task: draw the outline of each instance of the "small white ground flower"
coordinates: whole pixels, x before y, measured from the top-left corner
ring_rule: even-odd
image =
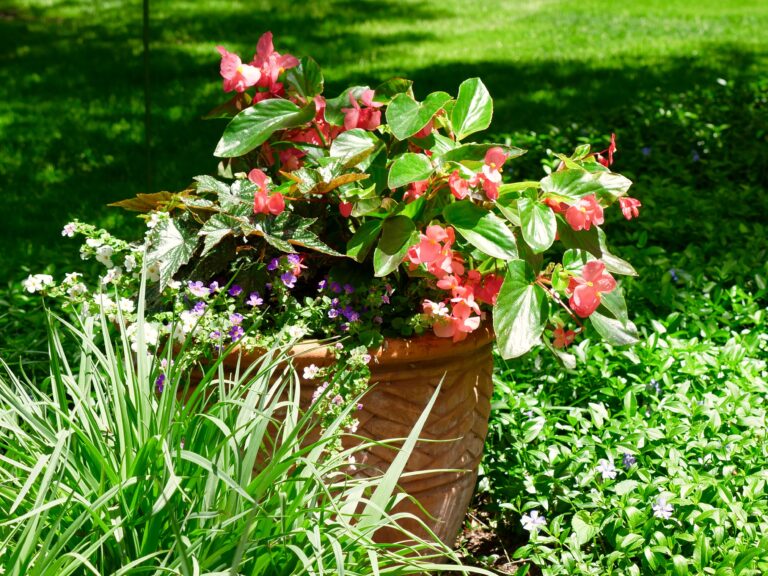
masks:
[[[533,510],[528,514],[524,514],[521,519],[521,523],[524,529],[530,532],[537,532],[541,527],[546,526],[546,521],[545,517],[539,514],[538,510]]]
[[[73,237],[76,231],[76,224],[72,222],[70,222],[64,226],[62,230],[61,235],[67,237]]]
[[[30,276],[22,282],[22,286],[27,292],[32,293],[42,291],[44,288],[53,284],[53,278],[51,275],[43,274],[35,274]]]
[[[86,285],[81,282],[73,284],[67,289],[67,294],[71,297],[76,298],[80,297],[84,295],[88,292]]]
[[[147,276],[150,281],[157,282],[160,280],[160,266],[158,262],[152,262],[147,268]]]
[[[143,336],[145,345],[149,347],[153,347],[157,345],[159,334],[157,327],[151,323],[147,322],[143,324]],[[132,343],[132,348],[134,352],[138,352],[138,324],[133,324],[127,327],[127,332],[128,336]]]
[[[102,284],[106,285],[107,284],[112,283],[119,279],[122,275],[122,269],[119,267],[114,267],[109,269],[106,275],[102,279]]]
[[[73,284],[77,283],[82,275],[81,273],[76,272],[72,272],[70,273],[66,273],[63,282],[65,284]]]
[[[294,326],[296,325],[288,327],[288,332],[289,336],[293,339],[298,339],[302,338],[305,334],[304,329],[300,326]]]
[[[124,313],[131,313],[135,311],[135,304],[133,300],[126,298],[120,298],[119,305],[120,310]]]
[[[660,496],[652,507],[653,512],[655,517],[658,518],[667,520],[671,518],[673,513],[673,506],[667,502],[666,498]]]
[[[307,380],[311,380],[315,378],[319,372],[320,368],[314,364],[311,364],[303,369],[303,378]]]
[[[180,316],[182,333],[187,334],[193,331],[199,320],[199,316],[193,312],[188,310],[186,310],[181,312]]]
[[[597,466],[596,470],[601,473],[603,479],[616,479],[617,471],[612,461],[600,459]]]
[[[94,297],[94,301],[101,309],[103,313],[107,315],[112,314],[116,310],[116,306],[114,302],[108,295],[104,294],[96,294]]]
[[[101,239],[95,238],[87,238],[85,244],[89,247],[94,248],[98,248],[103,245],[103,241]]]

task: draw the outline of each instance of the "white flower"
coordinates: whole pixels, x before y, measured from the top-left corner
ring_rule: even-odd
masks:
[[[124,267],[127,272],[130,272],[136,268],[137,264],[136,258],[132,255],[131,256],[130,254],[125,257],[124,262]]]
[[[76,224],[72,222],[66,224],[62,230],[61,235],[67,237],[73,237],[75,233],[76,229]]]
[[[51,275],[43,274],[30,275],[30,276],[22,282],[23,288],[30,293],[41,292],[44,288],[53,284],[53,278]]]
[[[82,275],[82,274],[77,272],[74,272],[70,273],[66,273],[65,276],[63,283],[66,284],[73,284],[77,282]]]
[[[523,515],[521,519],[521,523],[524,529],[530,532],[537,532],[539,528],[546,525],[546,520],[544,516],[540,516],[538,510],[534,510],[527,514]]]
[[[146,321],[143,325],[143,336],[145,345],[149,347],[153,347],[157,345],[159,334],[157,327],[153,324]],[[132,348],[134,352],[138,352],[138,324],[133,324],[127,327],[127,332],[128,336],[132,343]]]
[[[116,306],[114,302],[108,295],[101,293],[94,296],[94,302],[99,306],[101,310],[104,314],[108,315],[112,313],[116,310]]]
[[[102,284],[106,285],[114,282],[119,279],[122,275],[122,269],[119,267],[115,267],[110,269],[107,273],[102,279]]]
[[[315,378],[320,370],[320,368],[314,364],[311,364],[303,369],[303,378],[307,380],[311,380]]]
[[[135,311],[135,304],[133,300],[126,298],[120,298],[119,305],[120,310],[124,313],[131,313]]]
[[[161,219],[160,215],[157,212],[153,212],[150,216],[150,217],[146,224],[147,228],[152,229],[154,228],[160,223]]]
[[[114,253],[114,251],[112,247],[108,245],[104,245],[97,248],[95,255],[96,260],[103,265],[108,268],[112,268],[114,265],[111,258]]]
[[[79,282],[72,285],[72,286],[67,289],[67,294],[71,297],[77,298],[86,294],[88,290],[85,284]]]
[[[87,238],[86,241],[86,245],[92,248],[97,248],[103,245],[103,241],[101,239],[95,238]]]
[[[603,479],[616,479],[617,471],[612,461],[609,461],[604,459],[600,459],[597,467],[597,471],[601,473]]]
[[[167,285],[167,287],[174,291],[178,291],[181,287],[182,286],[181,282],[176,280],[171,280]]]
[[[667,503],[666,498],[660,496],[652,507],[653,512],[655,517],[667,520],[671,518],[673,513],[673,506]]]
[[[351,424],[347,427],[347,431],[352,434],[356,433],[358,430],[359,425],[359,421],[358,419],[354,419]]]
[[[300,326],[294,326],[296,325],[288,327],[288,332],[289,336],[293,339],[299,339],[303,337],[305,333],[303,328]]]
[[[199,321],[199,316],[193,312],[188,310],[183,310],[180,315],[182,333],[186,334],[191,333]]]
[[[147,268],[147,276],[150,281],[157,282],[160,280],[160,266],[158,262],[152,262]]]

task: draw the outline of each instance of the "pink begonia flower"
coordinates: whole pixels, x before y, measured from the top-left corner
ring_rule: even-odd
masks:
[[[351,214],[353,209],[353,203],[349,202],[341,202],[339,205],[339,212],[344,218],[348,218]]]
[[[349,92],[349,98],[352,108],[342,108],[342,112],[345,112],[344,127],[347,131],[356,128],[361,128],[367,130],[374,130],[381,124],[381,112],[377,109],[382,106],[382,103],[372,101],[375,94],[374,90],[368,89],[361,94],[360,100],[366,107],[362,108],[355,97],[353,92]]]
[[[469,193],[469,181],[462,178],[458,170],[454,170],[449,177],[449,187],[452,194],[459,200],[466,198]]]
[[[474,289],[475,298],[479,301],[492,305],[496,304],[498,295],[504,280],[503,276],[491,273],[482,278],[482,285],[477,285]]]
[[[581,277],[571,277],[567,291],[570,296],[569,305],[578,316],[585,318],[591,315],[600,305],[602,294],[612,292],[616,287],[616,282],[610,273],[605,271],[605,264],[598,260],[589,262],[584,266]]]
[[[261,70],[261,78],[258,82],[258,86],[267,88],[269,92],[277,92],[283,87],[277,88],[277,78],[283,71],[296,66],[299,64],[299,60],[290,54],[282,55],[274,50],[273,41],[273,36],[271,32],[266,32],[260,38],[257,44],[257,51],[251,64]]]
[[[634,217],[639,217],[639,209],[642,205],[638,199],[627,197],[623,197],[619,199],[620,207],[623,214],[626,219],[630,220]]]
[[[278,215],[285,210],[285,201],[281,193],[269,194],[267,182],[268,177],[264,172],[258,169],[252,169],[248,175],[248,179],[252,182],[257,185],[258,189],[254,195],[254,213],[257,213]]]
[[[480,316],[471,316],[474,311],[480,312],[476,308],[476,304],[468,302],[463,299],[453,304],[450,317],[441,316],[437,317],[432,329],[437,337],[451,337],[455,343],[464,340],[468,334],[472,332],[478,328],[481,320]]]
[[[411,183],[404,194],[403,199],[406,202],[410,202],[415,200],[422,196],[426,191],[429,185],[429,180],[424,180]]]
[[[421,234],[419,244],[413,246],[409,249],[408,256],[412,263],[417,265],[431,263],[441,256],[444,250],[442,243],[447,242],[449,245],[453,243],[453,237],[449,234],[448,229],[453,232],[452,228],[443,229],[440,225],[432,225],[427,227],[426,232]]]
[[[601,225],[604,221],[604,216],[603,209],[599,204],[594,194],[583,197],[568,208],[565,214],[566,219],[573,229],[577,231],[590,229],[592,224]]]
[[[285,172],[291,172],[299,169],[302,165],[301,158],[305,157],[305,153],[295,148],[288,148],[290,149],[279,150],[278,155],[281,165],[281,170]]]
[[[610,167],[613,163],[613,156],[616,151],[618,151],[616,144],[616,136],[613,132],[611,135],[610,143],[607,149],[595,154],[596,160],[605,167]],[[607,158],[602,155],[607,153]]]
[[[305,143],[320,147],[327,147],[344,129],[340,127],[332,126],[325,121],[324,114],[326,104],[325,99],[319,95],[314,98],[316,112],[315,117],[311,125],[307,128],[288,130],[283,133],[282,139],[286,141]]]
[[[243,64],[239,56],[233,53],[228,52],[222,45],[216,47],[221,56],[220,73],[224,79],[223,84],[223,88],[226,93],[234,90],[242,93],[249,87],[256,85],[259,81],[261,77],[261,73],[259,69],[250,65]]]
[[[559,326],[554,329],[553,335],[553,347],[560,349],[567,347],[574,341],[576,333],[572,330],[565,330],[563,327]]]
[[[569,207],[569,205],[563,202],[560,202],[552,198],[546,198],[542,201],[555,212],[558,213],[563,213],[567,211]]]
[[[501,169],[507,157],[504,151],[501,147],[492,147],[486,153],[483,166],[480,171],[473,178],[469,180],[469,184],[474,187],[480,183],[488,199],[494,201],[498,199],[499,195],[499,187],[502,181]]]

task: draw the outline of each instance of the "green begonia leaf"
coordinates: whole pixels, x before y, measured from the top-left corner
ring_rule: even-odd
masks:
[[[406,94],[401,93],[394,97],[388,106],[386,112],[386,121],[396,138],[402,141],[413,135],[426,126],[435,114],[451,99],[450,95],[444,92],[436,92],[428,95],[421,104]]]
[[[461,140],[471,134],[487,128],[491,122],[493,111],[492,100],[486,87],[479,78],[470,78],[461,84],[456,102],[451,113],[451,123],[457,140]]]
[[[475,205],[469,200],[463,200],[447,205],[443,211],[446,222],[451,225],[470,243],[482,252],[492,257],[507,260],[512,260],[518,258],[515,236],[503,220],[488,210]]]
[[[397,269],[402,262],[409,248],[418,242],[419,235],[414,224],[411,219],[405,216],[395,216],[384,221],[380,240],[374,252],[373,262],[376,277],[383,277]]]
[[[427,179],[433,172],[434,168],[429,158],[425,154],[405,153],[394,159],[389,171],[388,182],[389,189],[395,189],[410,183]]]
[[[548,249],[553,243],[555,239],[557,231],[557,221],[555,215],[551,209],[537,200],[525,197],[519,199],[518,204],[519,214],[521,222],[521,230],[523,239],[535,253],[541,253]]]

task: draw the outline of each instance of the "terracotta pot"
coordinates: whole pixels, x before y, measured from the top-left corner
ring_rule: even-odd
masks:
[[[356,415],[360,423],[357,434],[373,440],[403,438],[408,435],[441,381],[442,387],[421,435],[425,440],[440,440],[440,442],[418,442],[407,463],[406,472],[452,469],[457,472],[436,472],[400,480],[401,489],[417,500],[426,511],[406,500],[396,510],[410,512],[423,520],[445,544],[452,546],[460,528],[475,487],[477,472],[487,431],[492,391],[492,345],[494,336],[490,329],[481,327],[462,342],[454,343],[449,339],[427,335],[411,339],[387,339],[381,348],[372,352],[372,382],[377,384],[363,397],[363,408]],[[378,446],[357,455],[358,474],[374,475],[385,471],[396,455],[396,450]],[[309,342],[295,347],[291,352],[299,376],[309,364],[324,366],[334,362],[330,350]],[[301,400],[303,406],[308,406],[317,383],[302,381]],[[380,530],[376,539],[385,542],[403,539],[396,531]],[[404,523],[405,528],[425,537],[415,522]],[[246,355],[240,362],[249,362]]]

